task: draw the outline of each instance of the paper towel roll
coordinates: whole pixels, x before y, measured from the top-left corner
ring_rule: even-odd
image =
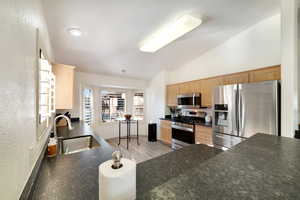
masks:
[[[136,162],[128,159],[122,158],[120,162],[124,165],[118,169],[112,169],[113,160],[109,160],[103,163],[99,167],[99,200],[134,200],[136,197]]]

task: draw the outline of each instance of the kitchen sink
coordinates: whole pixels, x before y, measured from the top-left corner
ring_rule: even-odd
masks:
[[[62,154],[71,154],[79,152],[88,150],[99,147],[100,145],[94,138],[93,136],[89,135],[85,136],[78,136],[80,137],[62,139],[61,144],[61,150]]]

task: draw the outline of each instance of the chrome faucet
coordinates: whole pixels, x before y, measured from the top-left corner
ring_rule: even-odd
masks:
[[[59,115],[55,117],[54,120],[54,137],[57,138],[57,133],[56,122],[58,118],[65,118],[67,121],[69,131],[70,130],[74,129],[73,128],[71,125],[71,122],[70,118],[64,115]]]

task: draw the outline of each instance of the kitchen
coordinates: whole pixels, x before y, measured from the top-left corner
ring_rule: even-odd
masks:
[[[0,199],[216,199],[298,199],[299,177],[299,106],[298,33],[298,2],[294,0],[219,1],[215,0],[161,1],[153,0],[146,2],[92,1],[88,3],[77,0],[33,0],[26,3],[4,0],[0,8],[1,22],[1,79],[0,150],[1,154],[0,171]]]
[[[220,148],[226,150],[257,133],[280,135],[280,115],[279,113],[280,107],[279,103],[280,99],[280,66],[271,66],[266,68],[215,77],[171,85],[167,85],[167,104],[172,111],[172,115],[167,115],[166,118],[161,118],[161,139],[167,143],[172,143],[172,147],[176,149],[176,146],[183,146],[189,144],[204,144]],[[190,135],[190,137],[182,138],[180,134]]]

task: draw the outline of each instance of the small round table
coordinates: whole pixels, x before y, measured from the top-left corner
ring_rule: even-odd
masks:
[[[130,132],[131,128],[131,124],[136,124],[137,136],[136,134],[137,141],[137,145],[141,144],[139,142],[139,136],[138,125],[139,127],[138,122],[140,120],[130,119],[131,120],[124,119],[120,119],[118,120],[119,122],[119,141],[118,145],[122,144],[121,143],[121,139],[126,139],[127,141],[127,150],[129,147],[129,143],[131,139],[131,137],[132,137]],[[123,137],[121,137],[121,124],[126,124],[127,128],[127,136]]]

